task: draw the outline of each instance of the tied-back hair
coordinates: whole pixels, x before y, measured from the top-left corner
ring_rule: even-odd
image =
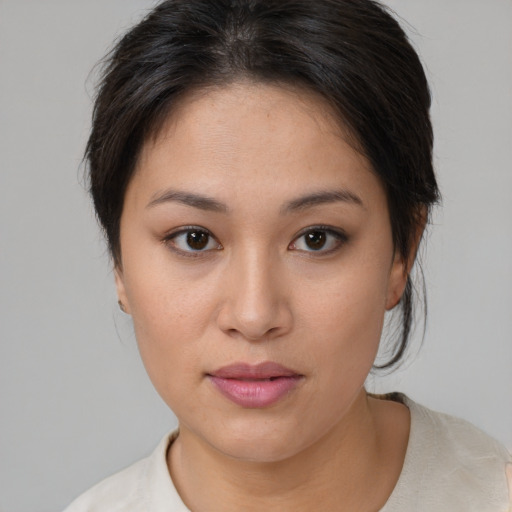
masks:
[[[433,135],[429,112],[431,97],[424,71],[418,56],[395,18],[379,3],[369,0],[167,0],[157,5],[146,17],[121,38],[107,56],[94,107],[92,128],[85,155],[91,191],[98,219],[105,233],[114,264],[121,264],[120,221],[126,188],[134,172],[138,156],[145,141],[156,133],[185,93],[207,87],[220,87],[242,80],[302,88],[324,98],[357,149],[365,155],[385,189],[395,249],[406,260],[414,260],[415,237],[429,219],[432,207],[440,198],[432,164]],[[389,368],[401,360],[407,346],[413,320],[413,287],[409,277],[398,307],[401,311],[401,329],[389,360],[378,368]]]

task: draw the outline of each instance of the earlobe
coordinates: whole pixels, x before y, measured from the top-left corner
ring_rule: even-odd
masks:
[[[388,294],[386,302],[386,310],[388,311],[394,308],[399,303],[406,286],[410,269],[408,262],[404,261],[403,257],[396,251],[390,275],[388,290]]]
[[[114,270],[115,283],[117,292],[118,300],[118,304],[120,308],[123,312],[127,314],[131,314],[129,304],[127,299],[123,276],[122,271],[118,266]]]
[[[419,246],[423,235],[427,220],[427,214],[424,206],[419,211],[417,218],[416,227],[409,252],[406,258],[396,249],[394,259],[391,271],[386,304],[386,310],[391,310],[399,303],[406,287],[412,267],[415,261]]]

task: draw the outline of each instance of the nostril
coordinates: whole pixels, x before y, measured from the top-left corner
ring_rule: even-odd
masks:
[[[264,287],[259,283],[259,292],[255,285],[251,286],[238,282],[236,287],[225,289],[226,296],[216,313],[217,326],[226,334],[234,338],[238,337],[253,342],[260,342],[275,338],[291,330],[293,316],[288,301],[279,296],[280,292],[269,286]],[[265,295],[262,294],[265,289]]]
[[[229,335],[234,338],[239,337],[240,339],[244,339],[251,342],[264,342],[277,336],[279,332],[279,328],[278,327],[272,328],[266,331],[259,332],[253,331],[247,328],[231,328],[224,331]]]

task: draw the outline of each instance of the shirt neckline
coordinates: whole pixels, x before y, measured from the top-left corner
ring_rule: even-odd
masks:
[[[398,402],[408,407],[410,414],[410,425],[409,436],[403,465],[399,477],[391,494],[385,504],[378,512],[390,512],[398,507],[401,502],[411,503],[413,511],[416,500],[414,494],[419,480],[423,479],[427,470],[431,465],[431,459],[435,450],[429,450],[429,457],[425,460],[425,452],[420,453],[424,463],[420,469],[415,466],[413,471],[413,461],[418,459],[421,443],[419,442],[423,436],[422,431],[426,429],[425,422],[421,421],[422,410],[419,406],[402,393],[390,393],[385,395],[370,395],[374,398]],[[145,507],[153,512],[189,512],[178,493],[168,470],[167,461],[168,450],[179,434],[179,430],[177,429],[164,436],[149,459],[144,476],[144,485],[147,490]]]

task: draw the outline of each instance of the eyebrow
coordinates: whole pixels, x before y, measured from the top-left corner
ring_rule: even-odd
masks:
[[[289,202],[281,209],[281,213],[285,214],[303,210],[309,208],[319,205],[337,202],[343,202],[359,206],[365,208],[364,204],[360,197],[351,191],[344,189],[332,191],[320,191],[300,197]]]
[[[280,211],[282,215],[304,210],[316,206],[329,203],[340,202],[352,204],[365,208],[363,201],[357,195],[350,191],[345,189],[331,191],[321,191],[306,195],[290,201],[283,206]],[[170,202],[177,202],[185,205],[203,210],[224,213],[228,213],[229,209],[225,204],[213,198],[203,195],[170,189],[156,195],[148,204],[145,208],[152,208],[156,206]]]
[[[202,195],[187,192],[172,190],[169,190],[157,195],[149,202],[146,208],[152,208],[158,205],[170,202],[177,202],[189,206],[203,210],[224,213],[228,212],[227,206],[220,202],[210,197]]]

